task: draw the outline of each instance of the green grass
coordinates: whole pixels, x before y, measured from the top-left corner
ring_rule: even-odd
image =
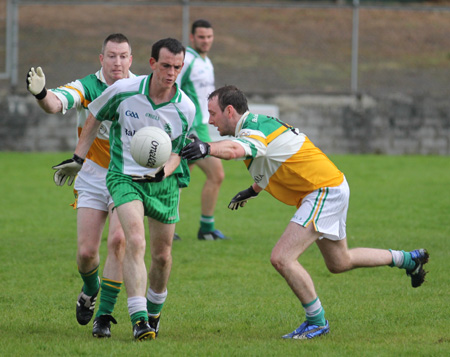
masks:
[[[448,249],[450,200],[448,185],[450,181],[450,157],[331,156],[346,176],[352,188],[347,228],[349,245],[410,250],[425,246],[431,253],[427,283],[419,289],[412,289],[404,271],[394,268],[361,269],[334,276],[327,271],[317,248],[313,247],[302,256],[301,262],[311,274],[331,325],[331,333],[323,338],[310,341],[284,341],[279,336],[292,330],[303,321],[304,313],[285,283],[272,267],[269,260],[271,249],[294,213],[294,208],[283,205],[264,192],[240,211],[230,211],[225,207],[234,194],[250,185],[251,180],[242,163],[225,161],[226,178],[221,191],[216,214],[216,226],[234,239],[228,241],[198,242],[197,237],[202,172],[194,170],[191,186],[182,192],[181,221],[176,227],[183,240],[174,243],[172,275],[169,284],[169,295],[163,311],[160,335],[156,341],[134,343],[126,305],[126,292],[121,292],[114,315],[119,323],[112,328],[113,337],[107,341],[91,338],[91,326],[78,326],[75,317],[75,301],[81,285],[75,261],[76,243],[75,213],[69,205],[72,201],[71,188],[53,185],[51,166],[68,156],[64,153],[0,153],[0,203],[0,275],[2,287],[0,291],[0,351],[3,356],[119,356],[127,355],[186,356],[287,356],[295,355],[336,356],[358,355],[363,356],[436,356],[450,354],[449,293],[450,289]],[[102,265],[105,258],[106,244],[102,244]]]

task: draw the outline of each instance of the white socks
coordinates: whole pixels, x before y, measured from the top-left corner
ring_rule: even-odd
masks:
[[[402,267],[402,266],[404,262],[404,253],[403,251],[393,250],[390,249],[390,251],[392,255],[392,261],[393,259],[391,266]]]
[[[127,299],[128,307],[129,314],[130,316],[140,311],[147,311],[147,305],[146,298],[141,296],[135,296]]]

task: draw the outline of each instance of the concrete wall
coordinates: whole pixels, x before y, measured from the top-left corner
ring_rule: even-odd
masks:
[[[380,99],[367,96],[305,96],[294,97],[280,96],[273,99],[273,103],[279,106],[281,119],[299,128],[318,146],[326,153],[369,153],[398,155],[403,154],[429,154],[446,155],[450,154],[450,105],[449,101],[406,97],[401,95]]]
[[[32,95],[26,96],[11,96],[0,98],[0,150],[5,151],[71,151],[75,148],[77,139],[76,132],[76,110],[69,111],[66,115],[58,114],[53,115],[47,114],[40,108]]]
[[[375,98],[367,96],[337,96],[303,95],[301,96],[279,96],[267,98],[249,97],[250,104],[270,104],[278,106],[281,120],[300,128],[310,139],[326,153],[355,153],[404,154],[427,154],[450,155],[450,101],[425,98],[413,98],[400,95],[387,98]],[[44,113],[35,102],[34,97],[29,96],[5,96],[0,98],[0,151],[72,151],[76,144],[76,114],[73,109],[65,115],[49,115]]]

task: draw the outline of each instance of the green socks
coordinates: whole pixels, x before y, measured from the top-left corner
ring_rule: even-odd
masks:
[[[112,315],[113,310],[116,303],[118,295],[121,289],[122,282],[111,280],[103,277],[101,285],[101,292],[99,308],[96,314],[96,317],[103,315]]]
[[[133,326],[138,322],[142,320],[148,321],[147,311],[146,306],[146,298],[143,296],[136,296],[132,297],[129,297],[127,300],[128,309],[131,320],[131,322]]]
[[[86,273],[82,273],[79,269],[79,273],[84,283],[83,287],[83,291],[86,295],[91,296],[92,296],[97,292],[99,288],[98,270],[99,266],[95,267],[92,271]]]
[[[318,297],[316,299],[311,302],[307,304],[302,304],[305,310],[306,315],[306,319],[310,325],[324,326],[326,325],[325,312]]]
[[[411,253],[409,252],[394,250],[389,249],[392,255],[392,263],[389,265],[392,267],[396,266],[402,269],[405,269],[409,271],[414,269],[416,265],[415,261],[411,258]]]
[[[400,268],[405,269],[409,271],[414,269],[416,265],[416,262],[412,259],[411,254],[410,252],[406,252],[402,251],[402,252],[404,256],[404,261]]]
[[[150,288],[148,288],[147,297],[137,296],[128,298],[128,308],[131,319],[133,325],[142,319],[148,322],[148,315],[153,316],[157,316],[161,311],[167,296],[167,290],[162,293],[156,293]]]
[[[167,289],[165,292],[161,293],[156,293],[149,287],[147,291],[147,297],[146,295],[147,303],[147,310],[149,315],[152,316],[157,316],[161,311],[163,307],[165,301],[167,297]]]
[[[204,233],[211,232],[215,230],[215,223],[214,216],[209,216],[201,215],[200,222],[200,231]]]
[[[142,320],[148,321],[147,311],[138,311],[130,316],[132,325],[134,326],[136,323]]]
[[[147,301],[147,306],[148,314],[152,316],[157,316],[161,311],[163,307],[164,303],[160,304],[157,304],[153,303],[148,300]]]

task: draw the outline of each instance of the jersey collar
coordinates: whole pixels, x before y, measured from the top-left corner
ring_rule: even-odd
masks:
[[[95,73],[97,79],[108,86],[108,85],[105,79],[103,72],[103,67]],[[133,78],[137,76],[130,71],[129,70],[129,74],[128,78]]]
[[[243,126],[246,120],[250,113],[249,111],[246,111],[242,116],[237,123],[235,131],[235,136],[237,137]]]
[[[149,95],[149,91],[150,83],[153,73],[144,78],[140,85],[139,92],[144,95],[147,96],[153,106],[154,104],[152,100]],[[169,103],[180,103],[182,99],[182,94],[179,88],[178,83],[175,82],[174,85],[176,89],[176,91],[174,95],[169,102],[162,103],[157,106],[159,107],[165,105]]]
[[[202,59],[204,62],[209,57],[207,56],[206,55],[204,59],[195,49],[190,46],[188,46],[186,50],[186,51],[190,53],[196,57]]]

